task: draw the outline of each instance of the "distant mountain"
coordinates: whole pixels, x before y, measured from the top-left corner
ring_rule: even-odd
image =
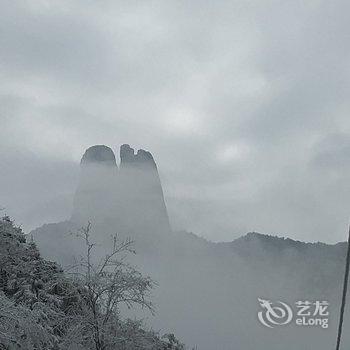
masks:
[[[156,164],[150,153],[139,149],[136,155],[131,147],[123,144],[120,155],[121,163],[118,169],[112,150],[105,146],[93,146],[86,151],[81,162],[81,179],[76,193],[74,210],[70,219],[64,222],[45,225],[31,232],[44,257],[58,261],[64,266],[69,266],[82,252],[81,246],[72,234],[88,221],[92,222],[94,241],[101,257],[109,250],[110,234],[117,232],[123,237],[131,237],[135,242],[137,254],[132,262],[144,272],[153,277],[159,284],[154,296],[157,312],[151,323],[165,330],[174,330],[190,346],[198,345],[200,350],[224,349],[256,350],[264,343],[266,350],[280,350],[283,343],[285,350],[310,348],[319,350],[328,349],[332,346],[331,328],[319,334],[317,329],[310,329],[307,334],[300,329],[291,327],[289,332],[279,333],[273,337],[257,322],[258,298],[281,300],[292,304],[298,300],[328,300],[331,304],[331,318],[334,325],[337,314],[345,254],[345,244],[306,243],[252,232],[231,242],[213,243],[186,231],[175,232],[171,230]]]
[[[314,252],[318,251],[320,252],[324,250],[333,251],[335,255],[339,254],[345,247],[345,243],[340,243],[333,245],[326,244],[321,242],[312,243],[308,243],[287,238],[258,233],[256,232],[250,232],[245,235],[229,243],[233,249],[237,250],[237,252],[244,250],[248,254],[251,249],[251,245],[255,245],[255,242],[259,242],[261,249],[261,253],[276,254],[278,255],[291,249],[295,249],[301,252]]]
[[[251,232],[231,242],[218,243],[218,246],[233,252],[245,260],[277,260],[287,262],[292,260],[293,261],[307,260],[308,262],[315,261],[319,262],[321,261],[325,262],[327,260],[328,264],[336,263],[334,264],[342,263],[342,259],[346,253],[346,243],[339,243],[332,245],[320,242],[312,243],[308,243],[287,238],[257,233],[255,232]]]
[[[341,275],[343,273],[346,253],[346,243],[339,243],[332,245],[319,242],[313,243],[308,243],[285,238],[252,232],[229,243],[219,243],[226,251],[231,251],[238,256],[250,266],[254,266],[258,269],[264,266],[264,268],[269,267],[268,271],[274,271],[282,269],[287,276],[292,276],[294,280],[298,280],[300,284],[300,288],[302,292],[307,291],[311,293],[331,293],[338,289],[340,285]]]
[[[125,144],[120,147],[120,167],[118,168],[113,150],[103,145],[96,145],[87,149],[81,160],[81,171],[79,184],[75,195],[74,206],[71,222],[84,223],[88,221],[99,222],[106,220],[113,221],[116,228],[119,232],[133,232],[143,230],[163,233],[170,231],[169,221],[161,184],[156,164],[151,153],[141,149],[135,154],[134,149]]]

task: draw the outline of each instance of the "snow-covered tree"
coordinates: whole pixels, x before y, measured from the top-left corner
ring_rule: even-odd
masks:
[[[81,257],[74,273],[76,280],[84,291],[83,296],[85,302],[83,313],[77,316],[80,318],[79,326],[82,330],[82,334],[92,334],[92,338],[95,350],[103,350],[119,348],[125,341],[124,337],[118,336],[120,331],[119,306],[123,304],[130,308],[136,305],[146,308],[153,312],[153,307],[148,295],[154,284],[150,277],[145,277],[134,268],[125,262],[125,254],[130,253],[134,253],[131,240],[119,240],[117,235],[111,236],[111,251],[98,261],[94,253],[95,244],[91,240],[91,223],[81,229],[75,234],[81,238],[85,246],[85,256]],[[86,340],[91,342],[91,336]]]
[[[32,240],[28,243],[22,230],[14,225],[10,218],[6,216],[0,219],[0,350],[20,350],[132,350],[140,349],[149,350],[183,350],[184,346],[172,337],[160,338],[158,334],[150,330],[146,330],[140,321],[123,320],[119,313],[119,305],[124,304],[130,307],[139,305],[153,311],[153,307],[148,293],[154,284],[150,278],[142,276],[138,271],[125,262],[125,254],[132,251],[132,241],[119,241],[116,236],[112,240],[111,251],[100,261],[96,263],[93,257],[94,246],[90,238],[90,224],[78,232],[86,246],[86,255],[79,263],[79,269],[73,274],[74,278],[68,277],[56,263],[44,260]]]

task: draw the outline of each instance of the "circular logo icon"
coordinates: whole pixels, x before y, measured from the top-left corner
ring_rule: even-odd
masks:
[[[262,310],[258,312],[258,318],[261,324],[269,328],[274,328],[274,326],[280,326],[285,325],[291,322],[293,318],[293,312],[290,306],[285,303],[280,301],[273,303],[268,300],[258,298],[259,303],[262,308]]]

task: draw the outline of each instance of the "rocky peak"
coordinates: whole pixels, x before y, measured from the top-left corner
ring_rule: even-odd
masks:
[[[81,166],[94,164],[95,165],[100,165],[111,166],[116,167],[116,159],[114,153],[112,149],[104,145],[96,145],[87,149],[84,154],[81,160]]]
[[[84,222],[88,221],[101,222],[108,220],[115,222],[119,232],[170,232],[170,226],[161,183],[155,161],[150,152],[140,149],[136,152],[127,144],[120,146],[120,171],[117,166],[115,156],[111,148],[103,145],[95,145],[86,150],[81,161],[81,172],[79,184],[75,195],[73,212],[71,217],[73,222]]]
[[[120,163],[121,168],[125,167],[126,166],[133,166],[137,167],[143,165],[148,165],[154,168],[156,167],[156,165],[153,157],[151,153],[142,149],[139,149],[135,155],[135,150],[132,148],[127,144],[123,144],[120,148],[120,153],[121,165]]]
[[[74,200],[74,206],[72,215],[72,219],[77,222],[95,221],[100,217],[110,217],[114,215],[113,205],[117,170],[116,158],[112,149],[104,145],[94,145],[86,150],[80,162],[81,167],[80,178]]]
[[[120,164],[122,167],[122,164],[131,163],[134,161],[134,149],[130,147],[131,146],[127,144],[123,144],[120,148],[120,156],[121,164]]]
[[[155,166],[155,162],[153,157],[151,153],[142,149],[139,149],[135,157],[139,163],[145,163],[149,164],[153,166]]]

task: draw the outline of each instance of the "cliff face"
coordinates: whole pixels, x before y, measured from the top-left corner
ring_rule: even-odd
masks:
[[[81,172],[80,181],[75,195],[74,208],[71,220],[77,223],[90,222],[113,221],[119,231],[132,233],[145,231],[162,232],[171,230],[161,184],[156,164],[151,153],[144,150],[138,150],[136,154],[129,145],[122,145],[120,149],[120,169],[118,169],[113,151],[108,147],[101,145],[95,145],[86,150],[81,161]]]
[[[128,145],[122,145],[120,149],[120,157],[121,161],[119,174],[118,178],[119,184],[120,207],[125,210],[124,217],[127,221],[128,227],[138,230],[169,230],[170,228],[167,211],[164,199],[163,192],[156,164],[151,153],[141,149],[135,154],[133,149]]]
[[[81,171],[79,184],[75,194],[74,205],[72,216],[72,221],[77,222],[94,221],[104,219],[108,217],[113,217],[114,213],[115,192],[117,171],[118,170],[114,153],[110,148],[102,145],[97,145],[89,148],[85,151],[80,163]]]

